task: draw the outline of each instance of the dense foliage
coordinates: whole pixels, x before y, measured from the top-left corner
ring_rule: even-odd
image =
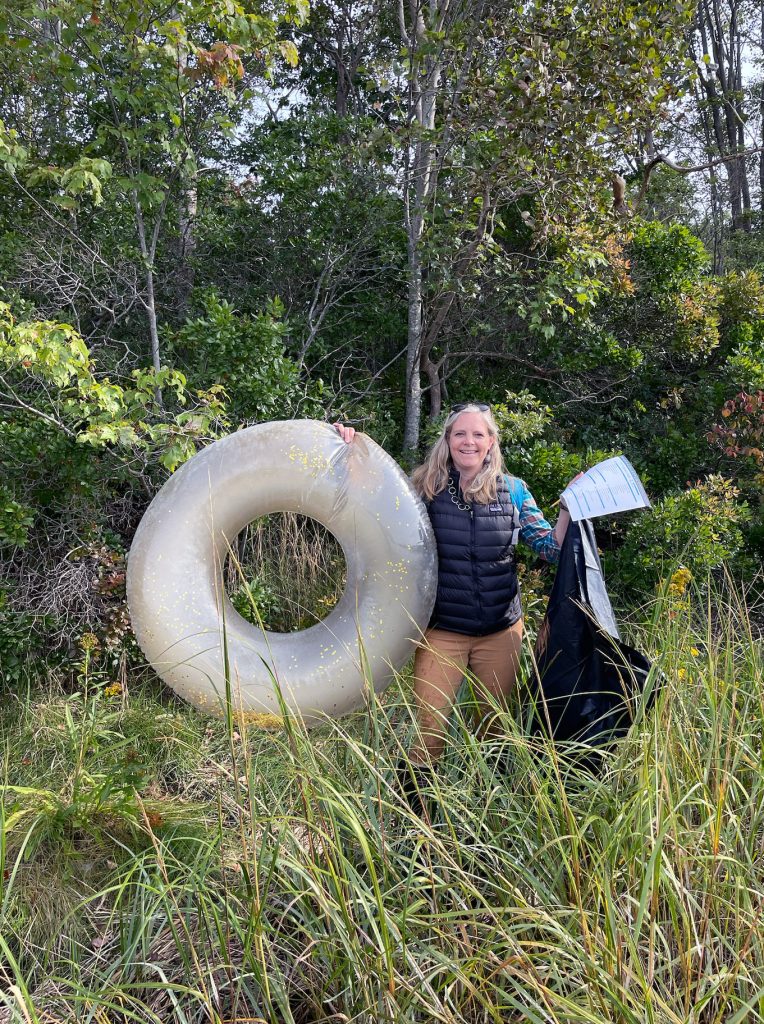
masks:
[[[135,524],[165,475],[218,432],[277,417],[343,415],[411,464],[453,396],[490,400],[497,410],[509,467],[526,478],[546,509],[573,473],[610,453],[625,452],[640,471],[655,502],[654,511],[608,525],[603,536],[616,590],[641,598],[680,561],[701,575],[725,564],[744,577],[762,554],[761,391],[764,386],[764,286],[754,258],[720,274],[716,257],[681,219],[683,207],[662,171],[648,182],[664,189],[662,221],[632,215],[615,166],[637,154],[655,117],[668,117],[688,85],[689,6],[641,4],[431,6],[424,20],[393,22],[383,4],[317,4],[307,25],[302,5],[189,5],[169,16],[159,7],[111,1],[94,9],[67,0],[43,11],[18,0],[3,9],[0,31],[8,56],[0,71],[3,316],[0,326],[0,623],[7,679],[38,642],[65,659],[83,629],[109,639],[116,615],[121,658],[131,651],[120,585],[103,594],[104,563],[124,560]]]

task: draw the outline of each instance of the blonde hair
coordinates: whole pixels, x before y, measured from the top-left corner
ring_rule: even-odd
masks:
[[[440,435],[434,444],[426,461],[415,469],[411,477],[414,488],[424,499],[431,500],[448,486],[449,473],[452,468],[449,441],[453,425],[462,414],[472,412],[482,416],[490,436],[494,438],[483,465],[475,477],[461,492],[466,501],[484,504],[497,500],[497,479],[506,472],[498,440],[498,428],[490,409],[482,409],[474,404],[468,404],[447,416]]]

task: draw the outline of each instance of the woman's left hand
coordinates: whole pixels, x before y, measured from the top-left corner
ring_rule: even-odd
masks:
[[[571,520],[569,511],[561,495],[560,502],[560,510],[556,525],[554,526],[553,534],[558,547],[561,548],[566,533]],[[585,474],[579,471],[569,482],[567,486],[568,487]]]
[[[584,472],[579,472],[571,479],[564,490],[571,486],[577,480],[584,476]],[[561,496],[560,499],[560,507],[561,511],[568,512],[567,506]]]

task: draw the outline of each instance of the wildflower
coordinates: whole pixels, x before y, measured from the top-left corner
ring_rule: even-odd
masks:
[[[269,713],[253,711],[242,711],[237,716],[242,725],[251,725],[257,728],[267,729],[279,729],[283,727],[283,721],[281,717]]]
[[[693,647],[692,647],[690,651],[690,652],[693,657],[698,657],[700,653],[700,652],[697,648]]]
[[[684,681],[686,677],[687,673],[685,668],[679,668],[677,671],[677,676],[680,681]]]
[[[118,696],[123,692],[123,688],[122,684],[118,682],[115,682],[108,685],[104,688],[104,692],[105,696],[110,697]]]
[[[95,650],[101,646],[97,636],[92,632],[85,632],[79,639],[79,644],[83,651],[87,652]]]
[[[668,592],[670,596],[682,596],[685,592],[692,578],[690,570],[682,566],[672,575],[669,583]]]

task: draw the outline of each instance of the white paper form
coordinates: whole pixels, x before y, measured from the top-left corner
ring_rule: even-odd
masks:
[[[572,520],[591,519],[601,516],[650,506],[650,502],[638,475],[626,457],[621,456],[608,459],[596,465],[564,490],[561,497],[567,505]]]

